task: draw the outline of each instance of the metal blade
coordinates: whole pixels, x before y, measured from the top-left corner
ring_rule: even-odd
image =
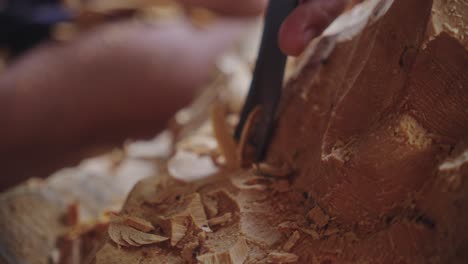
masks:
[[[262,110],[258,121],[255,126],[253,134],[248,143],[255,148],[255,156],[258,162],[263,160],[273,131],[276,112],[282,91],[282,87],[287,56],[280,51],[278,44],[278,33],[283,21],[294,9],[298,5],[298,0],[270,0],[266,15],[264,29],[260,48],[249,93],[240,116],[240,120],[235,132],[235,138],[239,140],[246,121],[249,115],[256,106],[261,106]]]

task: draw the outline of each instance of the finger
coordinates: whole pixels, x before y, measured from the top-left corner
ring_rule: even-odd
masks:
[[[279,37],[279,44],[282,51],[289,55],[296,56],[300,55],[310,41],[321,34],[345,8],[348,0],[306,0],[290,14],[284,22],[280,30]]]
[[[253,16],[261,14],[264,10],[267,4],[268,0],[240,0],[236,1],[228,0],[179,0],[182,4],[192,6],[202,6],[225,15],[240,16]]]

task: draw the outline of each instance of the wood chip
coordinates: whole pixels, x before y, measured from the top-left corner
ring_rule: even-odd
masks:
[[[249,253],[249,248],[247,244],[245,239],[241,237],[238,240],[235,245],[226,251],[202,255],[197,257],[197,260],[202,264],[224,264],[228,263],[237,264],[243,264],[247,258]]]
[[[110,215],[111,223],[119,223],[127,225],[136,229],[143,232],[150,232],[154,230],[155,230],[155,228],[152,223],[148,221],[138,217],[126,215],[121,215],[117,213],[110,212],[109,215]]]
[[[132,246],[136,247],[163,242],[169,239],[168,238],[149,233],[142,232],[132,227],[123,224],[117,223],[112,223],[109,225],[108,234],[112,241],[121,246],[128,247]]]
[[[270,252],[266,260],[268,264],[269,263],[294,263],[298,261],[299,257],[296,255],[291,253],[279,252]]]
[[[200,193],[196,193],[188,197],[190,200],[186,210],[180,214],[178,215],[188,215],[192,217],[194,222],[197,227],[205,231],[209,232],[212,230],[209,230],[208,226],[208,222],[207,218],[201,198]]]
[[[158,225],[163,229],[165,234],[170,234],[171,245],[176,246],[186,235],[189,230],[193,230],[195,228],[201,232],[212,232],[209,226],[206,214],[202,203],[200,193],[195,193],[184,198],[178,206],[177,210],[165,216],[158,217]]]
[[[165,234],[169,234],[171,246],[175,246],[185,237],[188,230],[189,222],[190,221],[189,216],[176,216],[169,219],[161,219],[160,223],[159,223],[162,228],[163,229]]]
[[[323,232],[324,237],[325,236],[329,236],[339,233],[339,229],[337,228],[329,228]]]
[[[286,242],[283,246],[283,250],[288,252],[289,251],[294,247],[300,238],[300,235],[298,231],[294,231],[293,233]]]
[[[309,235],[314,239],[312,240],[316,240],[320,239],[320,236],[318,232],[312,229],[301,228],[300,230],[305,233]]]
[[[211,194],[203,197],[203,203],[208,217],[212,218],[218,215],[218,203],[215,197],[215,195]]]
[[[191,241],[185,245],[181,252],[181,256],[187,264],[188,263],[193,263],[194,251],[195,253],[196,249],[200,246],[200,243],[197,241]]]
[[[127,216],[124,222],[126,224],[140,231],[145,232],[149,232],[155,230],[155,227],[149,222],[143,219],[135,217]]]
[[[317,206],[315,207],[309,211],[307,216],[309,220],[314,222],[317,226],[317,227],[322,228],[326,226],[328,224],[329,220],[329,216],[325,214],[321,208]]]
[[[232,221],[232,213],[226,213],[223,215],[218,217],[212,218],[208,221],[209,226],[214,226],[223,225],[231,221]]]

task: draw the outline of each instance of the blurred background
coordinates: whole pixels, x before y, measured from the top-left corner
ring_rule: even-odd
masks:
[[[9,0],[0,0],[0,114],[0,161],[3,175],[0,179],[0,191],[33,177],[44,178],[58,169],[75,165],[84,158],[107,152],[120,145],[127,139],[141,139],[153,137],[166,126],[169,119],[176,111],[190,102],[204,84],[212,79],[216,60],[236,43],[244,33],[258,23],[252,23],[263,11],[266,1],[226,1],[222,4],[214,0]]]

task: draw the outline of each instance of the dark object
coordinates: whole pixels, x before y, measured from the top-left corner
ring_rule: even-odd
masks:
[[[72,14],[61,5],[59,0],[7,0],[5,5],[0,5],[0,47],[6,48],[10,51],[11,55],[16,56],[38,44],[49,37],[50,31],[53,25],[59,22],[68,21],[72,19]]]
[[[298,0],[270,0],[266,16],[264,30],[262,38],[261,45],[249,93],[241,113],[240,120],[235,132],[235,138],[239,140],[246,121],[249,115],[256,106],[261,106],[262,109],[259,120],[256,124],[252,137],[248,139],[248,144],[254,147],[256,152],[255,155],[257,162],[263,160],[269,142],[272,135],[277,108],[282,91],[285,66],[287,57],[280,50],[278,46],[278,36],[279,30],[283,21],[298,4]]]

